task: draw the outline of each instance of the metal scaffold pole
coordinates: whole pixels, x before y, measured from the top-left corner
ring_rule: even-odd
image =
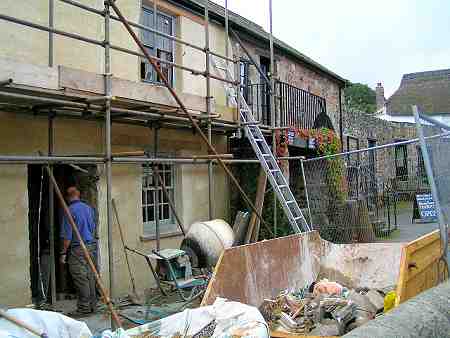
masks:
[[[151,57],[138,37],[131,27],[130,25],[117,6],[115,2],[106,0],[113,9],[141,51],[153,67],[167,89],[182,111],[190,121],[193,127],[206,145],[211,153],[215,155],[219,155],[217,151],[194,118],[169,82],[159,66]],[[262,224],[267,227],[269,232],[272,232],[253,203],[240,185],[238,181],[231,171],[220,157],[218,157],[217,162],[237,188],[248,207],[254,212],[261,221]],[[238,83],[235,80],[233,84]]]
[[[152,173],[154,178],[155,192],[155,198],[154,196],[155,204],[155,224],[156,242],[156,246],[158,252],[161,249],[160,244],[160,211],[159,207],[160,203],[159,188],[159,180],[157,179],[158,173],[158,164],[154,162],[152,169]],[[154,131],[154,157],[157,157],[158,149],[158,132],[159,128],[155,126]]]
[[[50,272],[49,284],[45,294],[48,299],[48,290],[50,290],[50,300],[52,307],[56,305],[56,268],[55,251],[54,206],[54,189],[50,178],[48,184],[49,189],[48,194],[48,216],[49,238],[49,242],[50,260],[49,264]],[[54,115],[52,111],[50,111],[48,117],[48,157],[52,156],[54,151]],[[53,33],[49,31],[48,66],[53,68],[54,62],[54,44]],[[54,0],[49,0],[49,27],[54,28]],[[53,174],[53,166],[49,165],[49,169]]]
[[[54,307],[56,303],[56,288],[55,249],[54,208],[54,188],[51,180],[49,180],[48,187],[49,185],[48,200],[48,214],[49,236],[50,263],[50,283],[51,303]],[[54,117],[51,111],[48,120],[48,156],[52,156],[54,149]],[[49,171],[53,173],[53,166],[49,165]]]
[[[270,42],[270,104],[271,117],[272,133],[272,150],[275,158],[277,158],[276,135],[277,118],[275,108],[275,80],[274,76],[275,72],[274,52],[273,35],[273,29],[272,6],[272,0],[269,0],[269,26],[270,36],[269,34]],[[274,232],[275,238],[277,235],[277,195],[274,189],[273,194],[274,203],[273,201],[273,220]]]
[[[206,77],[206,112],[208,116],[207,129],[207,134],[209,143],[212,144],[212,134],[211,123],[212,107],[211,84],[210,69],[211,64],[209,28],[209,7],[208,0],[204,0],[204,10],[205,24],[204,28],[205,34],[205,61],[206,65],[205,69]],[[213,202],[214,198],[213,173],[213,162],[209,160],[208,167],[208,185],[209,189],[208,194],[209,204],[209,220],[213,219],[213,214],[214,206]]]
[[[105,103],[105,154],[106,166],[107,218],[108,245],[109,279],[109,286],[111,298],[115,297],[114,257],[113,247],[112,210],[112,160],[111,137],[111,129],[112,125],[111,120],[111,102],[112,90],[111,75],[110,34],[110,8],[108,3],[106,0],[104,4],[105,13],[104,20],[105,37],[104,46],[105,56],[104,70],[105,94],[106,98]],[[115,324],[111,316],[111,324],[114,328]]]

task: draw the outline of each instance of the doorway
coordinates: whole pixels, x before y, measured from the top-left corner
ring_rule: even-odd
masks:
[[[261,93],[260,91],[261,98],[260,103],[261,101],[262,122],[263,125],[271,125],[271,107],[270,90],[270,86],[265,80],[262,75],[260,75]],[[260,66],[263,74],[268,78],[270,78],[270,59],[264,56],[260,56]]]
[[[41,304],[50,302],[51,298],[50,281],[50,270],[51,264],[55,264],[56,290],[59,299],[65,299],[75,292],[71,278],[66,265],[59,264],[59,254],[61,250],[61,242],[60,237],[61,225],[64,213],[56,196],[54,198],[54,238],[50,238],[49,213],[49,179],[45,167],[41,165],[28,165],[28,193],[29,209],[28,214],[30,262],[30,282],[33,304]],[[97,208],[98,190],[97,186],[98,178],[97,167],[93,165],[78,166],[74,165],[54,165],[53,170],[55,178],[62,193],[71,185],[76,185],[81,190],[81,199],[94,208],[96,216],[96,224],[98,224],[98,215]],[[50,243],[52,239],[55,249],[55,259],[52,263],[50,257]]]

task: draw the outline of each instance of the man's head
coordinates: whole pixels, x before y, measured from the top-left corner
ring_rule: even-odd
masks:
[[[81,199],[80,198],[80,192],[76,186],[69,186],[66,191],[67,198],[69,202],[70,202]]]

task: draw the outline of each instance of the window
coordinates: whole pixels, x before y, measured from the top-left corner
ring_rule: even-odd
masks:
[[[249,75],[249,61],[241,58],[240,63],[240,77],[241,93],[246,101],[248,102],[249,96],[249,89],[250,84]]]
[[[147,165],[143,165],[142,188],[142,204],[143,226],[144,236],[153,236],[156,234],[155,211],[156,194],[158,194],[159,221],[160,231],[161,234],[173,233],[178,231],[178,227],[174,219],[168,200],[163,192],[160,182],[158,182],[158,187],[156,187],[156,176],[154,176],[153,168]],[[174,201],[175,185],[175,174],[173,165],[167,164],[159,164],[158,169],[159,173],[169,194],[172,201]]]
[[[396,172],[396,176],[402,181],[406,181],[408,180],[408,176],[407,145],[403,144],[404,145],[399,145],[395,146],[395,158]]]
[[[145,47],[151,56],[154,56],[166,61],[173,62],[173,57],[174,45],[172,40],[150,32],[142,30],[142,41]],[[174,36],[174,18],[158,11],[157,16],[156,25],[154,22],[154,17],[153,10],[143,6],[141,20],[142,25],[153,28],[168,35]],[[151,64],[145,59],[141,59],[141,80],[148,82],[161,83],[162,81],[157,75]],[[162,71],[166,76],[169,81],[169,83],[173,85],[173,67],[165,63],[158,63]]]
[[[347,152],[348,152],[361,149],[360,148],[360,143],[358,138],[351,136],[347,136]],[[357,154],[348,154],[347,157],[347,165],[352,166],[358,166],[360,162],[360,153],[355,153]]]

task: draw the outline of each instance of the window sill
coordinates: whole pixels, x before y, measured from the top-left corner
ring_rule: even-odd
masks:
[[[180,231],[175,231],[177,232],[164,233],[160,234],[160,237],[161,239],[166,238],[170,238],[175,237],[182,236],[182,232]],[[140,241],[143,242],[147,242],[156,240],[156,235],[141,235],[140,237]]]

